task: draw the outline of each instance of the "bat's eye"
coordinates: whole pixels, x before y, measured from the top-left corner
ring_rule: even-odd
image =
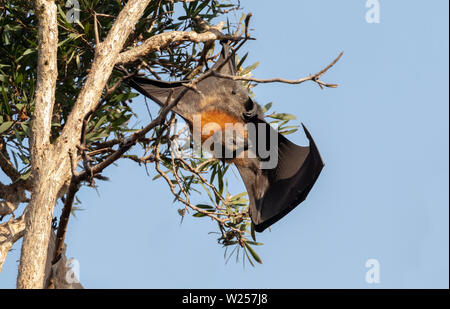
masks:
[[[237,93],[236,90],[233,89],[232,92],[233,96],[234,95]]]

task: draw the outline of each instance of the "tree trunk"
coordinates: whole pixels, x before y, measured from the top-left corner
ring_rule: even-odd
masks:
[[[53,0],[36,0],[35,7],[39,22],[39,30],[38,35],[39,39],[38,50],[37,77],[35,100],[35,109],[32,122],[31,153],[31,161],[33,181],[33,185],[31,201],[28,207],[28,214],[26,218],[26,229],[22,246],[17,284],[17,288],[43,288],[44,281],[45,265],[53,211],[61,180],[57,178],[60,173],[54,173],[60,169],[54,159],[54,147],[50,144],[51,122],[52,114],[55,98],[55,93],[57,74],[57,48],[58,40],[57,17],[57,8]]]
[[[31,161],[33,181],[32,196],[26,220],[26,229],[23,241],[17,283],[17,288],[44,288],[45,269],[54,205],[66,181],[70,179],[72,171],[72,166],[76,166],[76,162],[70,162],[69,153],[76,154],[76,148],[80,140],[82,123],[85,116],[97,103],[116,62],[119,54],[132,29],[144,11],[150,0],[129,0],[117,18],[105,41],[97,44],[95,57],[86,82],[81,91],[59,138],[54,144],[50,144],[51,123],[52,113],[55,100],[55,92],[57,75],[57,49],[58,45],[57,8],[53,0],[36,0],[36,12],[39,22],[39,34],[37,76],[34,113],[32,123],[31,154]]]
[[[47,248],[49,241],[53,211],[56,200],[57,190],[56,185],[49,175],[43,175],[47,177],[39,177],[33,188],[33,192],[31,201],[28,207],[29,212],[26,218],[26,230],[23,240],[19,270],[17,284],[17,288],[43,288],[45,269],[45,264],[47,260],[47,251],[42,248]]]

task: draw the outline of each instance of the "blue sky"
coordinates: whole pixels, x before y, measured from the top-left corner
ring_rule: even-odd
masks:
[[[313,135],[326,165],[308,199],[272,228],[256,237],[265,245],[256,248],[264,263],[254,268],[230,261],[225,265],[224,250],[217,244],[215,234],[207,234],[217,228],[209,219],[186,217],[182,225],[177,210],[182,205],[173,205],[169,189],[162,180],[152,181],[143,168],[124,160],[104,173],[112,180],[101,184],[97,191],[85,187],[79,195],[84,210],[71,219],[67,239],[69,256],[79,260],[81,282],[87,288],[449,288],[449,183],[448,10],[448,1],[380,1],[380,24],[367,24],[365,0],[345,1],[277,1],[243,1],[245,12],[252,12],[252,35],[258,39],[248,43],[242,52],[249,51],[249,62],[261,61],[254,73],[259,78],[282,77],[294,79],[319,71],[343,50],[345,54],[339,63],[323,77],[324,81],[339,83],[339,88],[322,90],[312,83],[299,85],[265,84],[255,88],[256,99],[261,105],[274,100],[274,110],[296,114],[296,124],[304,123]],[[9,256],[0,278],[0,287],[15,287],[20,242]],[[367,284],[365,262],[372,257],[380,262],[380,284]],[[231,189],[235,194],[244,190],[240,179],[229,173]],[[296,143],[304,145],[307,141],[300,130],[288,137]],[[133,104],[143,106],[143,99],[137,99]]]

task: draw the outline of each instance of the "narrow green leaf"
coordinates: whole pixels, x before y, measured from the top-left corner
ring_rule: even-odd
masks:
[[[21,126],[23,130],[26,135],[26,136],[31,137],[31,130],[28,124],[29,123],[25,123],[21,122],[20,125]]]
[[[20,176],[21,179],[26,180],[31,174],[31,169],[28,169],[25,173]]]
[[[12,121],[7,121],[0,124],[0,134],[1,134],[11,128],[11,127],[14,122]]]
[[[269,102],[268,104],[264,105],[263,110],[264,114],[265,113],[272,107],[273,103],[274,102]]]
[[[192,216],[195,217],[205,217],[206,215],[202,213],[196,213]]]
[[[246,242],[244,242],[245,246],[248,250],[256,262],[260,263],[261,265],[262,263],[262,261],[258,255],[250,245]]]
[[[297,129],[299,128],[295,128],[295,129],[284,131],[280,131],[280,134],[284,135],[288,135],[293,133],[299,130]]]
[[[198,204],[195,206],[201,209],[210,210],[214,210],[215,208],[213,206],[204,204]]]

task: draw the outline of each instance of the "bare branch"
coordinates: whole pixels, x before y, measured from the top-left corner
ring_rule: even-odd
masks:
[[[212,71],[212,75],[219,78],[229,79],[232,80],[247,81],[259,83],[273,83],[275,82],[291,84],[299,84],[303,83],[307,81],[312,81],[318,84],[321,88],[324,87],[335,88],[339,85],[335,84],[329,84],[322,81],[318,79],[324,74],[340,59],[344,52],[341,52],[337,58],[325,68],[319,72],[315,74],[310,75],[306,77],[295,80],[290,80],[282,78],[260,79],[255,78],[251,77],[237,76],[223,74],[216,71]]]
[[[21,176],[19,172],[16,169],[10,160],[10,158],[6,148],[6,144],[3,139],[0,139],[0,167],[5,174],[14,182],[15,181]]]
[[[56,264],[59,260],[63,251],[64,242],[68,223],[72,209],[73,204],[75,195],[79,189],[79,185],[80,181],[75,174],[72,178],[65,200],[64,206],[60,217],[59,224],[56,236],[56,240],[54,253],[53,257],[52,264]]]
[[[16,219],[13,217],[7,222],[0,224],[0,273],[6,258],[9,251],[12,247],[14,243],[22,237],[23,237],[25,230],[25,214]]]
[[[20,203],[30,202],[26,196],[25,191],[25,186],[22,184],[25,182],[21,181],[16,183],[8,185],[4,185],[0,183],[0,221],[3,216],[11,214],[16,210]]]
[[[177,31],[162,33],[149,38],[140,45],[124,52],[120,53],[117,60],[117,64],[123,64],[133,62],[153,51],[159,51],[164,49],[174,42],[181,42],[188,41],[197,43],[213,41],[214,40],[223,40],[238,41],[244,39],[241,37],[237,37],[223,34],[216,28],[210,27],[210,31],[199,33],[192,31],[189,32]]]
[[[94,14],[94,32],[96,44],[96,47],[97,49],[100,43],[99,33],[98,30],[98,25],[97,14],[96,12],[92,13]]]
[[[57,58],[58,36],[57,20],[56,16],[57,12],[54,1],[37,0],[36,3],[36,12],[39,19],[39,34],[37,73],[37,77],[35,97],[35,106],[32,127],[32,149],[41,148],[39,149],[48,148],[50,142],[49,139],[51,131],[52,113],[55,100],[55,95],[57,74]],[[35,151],[34,155],[38,155]]]

